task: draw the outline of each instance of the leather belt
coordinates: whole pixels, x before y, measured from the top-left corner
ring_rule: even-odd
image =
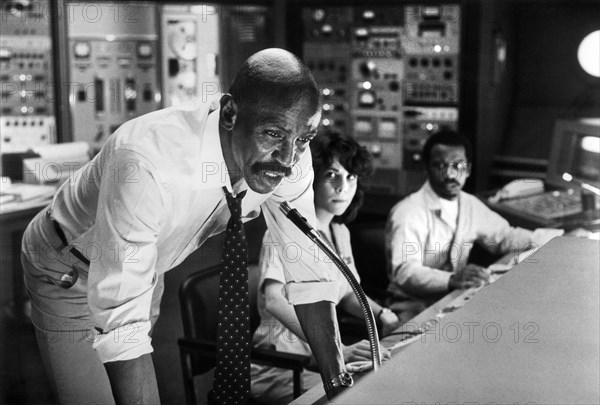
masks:
[[[55,219],[51,219],[53,223],[56,233],[63,244],[62,248],[69,246],[65,235],[59,224]],[[74,247],[71,247],[70,252],[78,259],[85,264],[89,266],[90,262],[81,252]]]

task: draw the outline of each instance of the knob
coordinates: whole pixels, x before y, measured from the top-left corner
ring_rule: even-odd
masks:
[[[375,144],[371,146],[370,149],[371,154],[375,157],[377,157],[381,156],[382,152],[382,149],[380,145],[376,144]]]
[[[372,61],[366,61],[362,63],[361,63],[359,67],[360,71],[363,76],[368,77],[372,74],[376,72],[376,66],[374,62]]]

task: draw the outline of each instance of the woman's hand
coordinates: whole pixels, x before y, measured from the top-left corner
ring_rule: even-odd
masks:
[[[388,312],[382,313],[379,319],[381,323],[382,329],[381,328],[382,336],[380,337],[385,337],[399,327],[401,322],[398,317],[392,310]]]
[[[371,361],[372,355],[371,357],[370,345],[368,340],[363,340],[351,345],[347,346],[343,344],[343,350],[344,362],[347,363],[358,361]],[[380,345],[380,354],[382,360],[387,360],[391,358],[391,354],[389,350],[385,348]]]

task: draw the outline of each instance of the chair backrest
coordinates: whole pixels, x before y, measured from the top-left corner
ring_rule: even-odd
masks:
[[[361,285],[367,295],[374,299],[380,300],[384,298],[389,282],[387,274],[387,270],[385,246],[385,221],[375,221],[371,222],[352,223],[348,226],[351,233],[351,239],[354,259],[357,270],[361,278]]]
[[[182,284],[179,292],[184,332],[185,337],[212,341],[216,341],[218,316],[219,276],[222,265],[218,264],[190,275]],[[249,293],[251,316],[251,330],[253,334],[260,322],[260,318],[257,306],[257,299],[259,275],[259,270],[257,264],[250,264],[248,270]],[[195,372],[199,374],[207,371],[214,367],[214,360],[200,364],[201,369],[196,368]]]

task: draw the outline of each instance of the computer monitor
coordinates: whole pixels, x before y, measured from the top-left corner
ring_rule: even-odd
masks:
[[[548,165],[546,183],[551,186],[562,189],[575,188],[583,182],[596,188],[600,187],[600,118],[589,118],[591,119],[567,120],[558,120],[555,125]],[[573,177],[565,176],[565,172]]]

